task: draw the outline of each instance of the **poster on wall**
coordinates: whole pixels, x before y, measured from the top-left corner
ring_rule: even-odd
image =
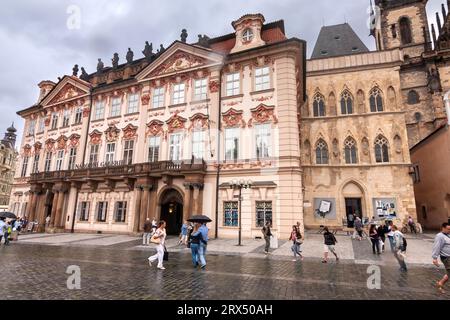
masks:
[[[334,198],[315,198],[314,201],[314,215],[316,219],[322,219],[335,220],[336,218],[336,202]]]
[[[396,218],[397,214],[396,199],[392,198],[379,198],[377,199],[373,199],[374,210],[374,214],[375,218]]]

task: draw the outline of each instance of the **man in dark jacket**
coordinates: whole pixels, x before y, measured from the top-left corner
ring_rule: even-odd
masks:
[[[270,253],[269,251],[270,245],[270,241],[272,234],[270,229],[271,223],[268,221],[262,229],[261,231],[262,231],[266,244],[265,249],[265,254],[269,254]]]
[[[152,232],[152,223],[148,217],[146,221],[144,224],[143,244],[145,247],[145,245],[149,245]]]
[[[339,258],[337,254],[335,249],[335,245],[337,242],[336,238],[335,238],[334,234],[329,231],[328,227],[324,227],[324,258],[321,262],[326,263],[328,262],[328,254],[330,250],[334,255],[336,257],[336,261],[339,261]]]

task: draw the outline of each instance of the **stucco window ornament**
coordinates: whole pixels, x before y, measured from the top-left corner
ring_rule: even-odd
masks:
[[[69,147],[72,148],[76,148],[79,144],[81,136],[77,134],[72,134],[69,138]]]
[[[164,123],[160,121],[156,120],[154,120],[147,124],[147,135],[153,136],[157,136],[162,134],[163,132],[163,127]]]
[[[32,147],[31,146],[27,144],[27,146],[26,144],[23,148],[23,152],[24,156],[29,157],[31,154]]]
[[[135,138],[137,134],[138,127],[136,126],[131,125],[133,124],[128,124],[124,129],[123,127],[123,132],[124,134],[123,139],[126,140],[130,140]]]
[[[51,152],[54,151],[54,147],[56,142],[54,141],[56,140],[50,139],[46,141],[45,146],[47,152]]]
[[[100,144],[101,142],[102,137],[102,133],[97,130],[94,130],[90,135],[91,140],[90,141],[91,144],[96,145]]]
[[[197,130],[204,130],[208,128],[208,123],[209,119],[208,116],[200,113],[198,113],[188,119],[191,121],[191,124],[188,130],[191,131],[194,129]]]
[[[273,106],[267,106],[263,104],[251,110],[252,115],[252,119],[250,119],[248,123],[248,127],[251,128],[253,127],[254,123],[259,124],[270,122],[274,125],[278,123],[278,119],[276,116],[274,111],[275,107]]]
[[[168,126],[168,132],[171,133],[177,130],[185,129],[185,124],[187,120],[181,117],[176,113],[166,122]]]
[[[42,149],[42,144],[39,142],[38,142],[34,144],[34,152],[35,156],[37,154],[39,154]]]
[[[111,126],[105,131],[106,139],[109,142],[113,142],[118,140],[119,138],[120,131],[117,127],[113,126]]]
[[[60,136],[62,137],[58,138],[57,143],[57,149],[60,150],[65,150],[67,146],[67,144],[68,138],[64,136]]]
[[[222,114],[223,116],[224,127],[226,128],[230,128],[239,127],[244,128],[246,127],[246,123],[243,119],[243,111],[239,111],[232,108],[226,112]]]

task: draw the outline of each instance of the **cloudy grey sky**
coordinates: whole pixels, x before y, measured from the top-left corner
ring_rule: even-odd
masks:
[[[162,42],[166,47],[173,41],[179,38],[181,28],[187,28],[189,35],[188,42],[195,42],[199,33],[214,37],[233,32],[231,22],[246,13],[263,13],[267,22],[284,19],[288,37],[297,37],[307,41],[309,55],[313,48],[321,26],[349,22],[370,49],[374,50],[374,40],[368,36],[369,32],[367,25],[369,0],[224,0],[198,0],[189,2],[180,0],[35,0],[3,0],[0,12],[0,42],[2,46],[0,53],[0,135],[14,121],[20,133],[24,122],[16,115],[17,111],[33,105],[38,97],[38,83],[42,80],[57,81],[57,77],[70,74],[74,63],[85,67],[88,73],[95,71],[97,58],[102,58],[106,65],[110,64],[113,53],[118,52],[123,63],[128,46],[135,52],[135,58],[140,58],[146,40],[153,42],[155,50]],[[79,29],[71,29],[66,26],[71,16],[68,10],[72,5],[78,6],[81,14],[81,24]],[[429,17],[434,19],[434,15],[443,0],[430,0],[428,5]]]

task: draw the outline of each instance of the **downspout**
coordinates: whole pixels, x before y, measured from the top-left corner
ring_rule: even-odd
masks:
[[[218,234],[219,202],[219,192],[220,176],[221,166],[220,168],[221,146],[221,123],[222,116],[221,118],[222,108],[221,102],[222,96],[222,83],[223,65],[220,70],[219,77],[219,100],[218,119],[217,124],[218,122],[217,139],[217,165],[216,188],[216,193],[215,198],[216,196],[215,213],[215,239],[218,239]]]
[[[90,88],[89,96],[90,98],[90,104],[89,109],[88,122],[86,131],[84,149],[83,148],[82,164],[84,165],[85,161],[87,145],[89,134],[89,130],[91,118],[93,101],[93,90],[94,89]],[[76,191],[76,195],[75,202],[74,211],[72,219],[71,233],[74,233],[74,228],[76,216],[78,200],[79,196],[79,190],[77,187]]]

